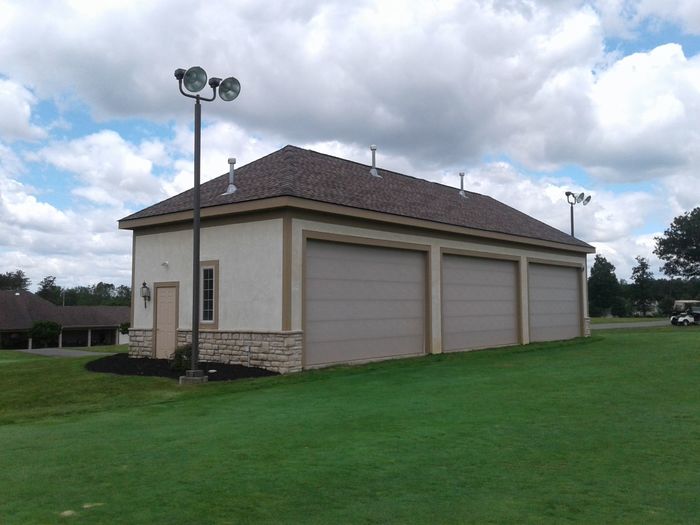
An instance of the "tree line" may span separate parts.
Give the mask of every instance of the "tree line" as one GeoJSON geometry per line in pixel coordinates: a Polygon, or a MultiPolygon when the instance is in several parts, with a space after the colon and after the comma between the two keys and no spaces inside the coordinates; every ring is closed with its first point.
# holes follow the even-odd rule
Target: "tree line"
{"type": "MultiPolygon", "coordinates": [[[[103,305],[118,306],[129,306],[131,301],[131,291],[130,287],[123,285],[116,286],[111,283],[100,282],[94,285],[70,287],[62,287],[56,284],[56,276],[48,276],[41,280],[35,294],[57,305],[74,306],[82,305],[87,306],[103,305]]],[[[21,269],[0,274],[0,290],[29,291],[31,281],[21,269]]]]}
{"type": "Polygon", "coordinates": [[[640,256],[636,257],[637,265],[632,269],[631,282],[619,280],[615,274],[615,267],[601,255],[596,255],[588,281],[589,303],[589,312],[593,317],[609,314],[623,317],[636,314],[645,315],[655,311],[667,315],[672,311],[674,301],[681,299],[700,299],[700,206],[693,210],[675,218],[663,235],[655,238],[656,244],[654,252],[664,263],[660,269],[666,277],[657,279],[651,270],[647,259],[640,256]]]}

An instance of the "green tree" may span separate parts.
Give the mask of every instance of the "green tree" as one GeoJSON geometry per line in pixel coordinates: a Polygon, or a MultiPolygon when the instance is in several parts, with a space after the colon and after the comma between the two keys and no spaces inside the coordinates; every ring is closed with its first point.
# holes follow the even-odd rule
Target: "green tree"
{"type": "Polygon", "coordinates": [[[35,321],[30,330],[30,335],[34,346],[41,345],[45,347],[50,345],[54,346],[58,344],[58,338],[62,328],[61,325],[52,321],[35,321]]]}
{"type": "Polygon", "coordinates": [[[632,270],[632,295],[636,308],[645,316],[650,309],[653,298],[652,294],[653,278],[653,274],[650,270],[648,261],[643,257],[637,255],[636,260],[638,264],[632,270]]]}
{"type": "Polygon", "coordinates": [[[661,237],[656,237],[656,246],[654,253],[665,262],[661,269],[667,276],[700,277],[700,206],[691,211],[675,218],[669,227],[661,237]]]}
{"type": "Polygon", "coordinates": [[[588,281],[589,299],[589,308],[592,316],[603,315],[605,311],[611,308],[615,302],[616,297],[620,296],[620,285],[615,274],[615,267],[601,255],[596,255],[590,274],[588,281]]]}
{"type": "Polygon", "coordinates": [[[30,279],[26,276],[22,270],[18,269],[15,271],[0,274],[0,290],[27,291],[31,283],[30,279]]]}
{"type": "Polygon", "coordinates": [[[613,316],[620,317],[628,317],[632,314],[632,310],[630,301],[622,296],[616,296],[611,307],[611,312],[613,316]]]}
{"type": "Polygon", "coordinates": [[[47,276],[39,283],[39,287],[36,293],[36,295],[49,301],[56,305],[61,305],[61,294],[62,290],[61,287],[55,284],[56,278],[55,276],[47,276]]]}
{"type": "Polygon", "coordinates": [[[113,305],[129,306],[131,303],[131,287],[123,285],[119,285],[116,289],[116,295],[113,301],[113,305]]]}

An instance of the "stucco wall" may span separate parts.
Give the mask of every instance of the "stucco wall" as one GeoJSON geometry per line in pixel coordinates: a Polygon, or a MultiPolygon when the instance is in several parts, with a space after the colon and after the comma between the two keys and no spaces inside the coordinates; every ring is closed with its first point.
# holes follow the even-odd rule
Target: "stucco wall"
{"type": "MultiPolygon", "coordinates": [[[[269,220],[210,226],[203,222],[201,233],[201,261],[219,260],[219,302],[218,329],[223,330],[281,330],[282,260],[282,219],[269,220]]],[[[192,231],[186,228],[172,229],[165,231],[136,232],[134,247],[134,268],[135,298],[133,329],[151,329],[153,325],[153,300],[146,307],[137,293],[144,280],[154,293],[154,282],[179,282],[178,329],[191,329],[192,231]]]]}

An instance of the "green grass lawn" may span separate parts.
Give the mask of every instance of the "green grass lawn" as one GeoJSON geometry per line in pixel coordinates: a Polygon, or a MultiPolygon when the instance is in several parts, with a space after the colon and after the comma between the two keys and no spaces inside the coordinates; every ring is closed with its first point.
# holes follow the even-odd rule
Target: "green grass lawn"
{"type": "Polygon", "coordinates": [[[700,332],[662,328],[598,334],[590,339],[473,353],[445,355],[197,387],[179,387],[169,380],[91,374],[80,367],[89,359],[50,359],[9,352],[0,354],[0,458],[0,523],[171,523],[564,523],[695,523],[700,515],[700,332]]]}
{"type": "Polygon", "coordinates": [[[627,323],[632,323],[652,321],[659,321],[663,320],[668,321],[669,317],[628,317],[630,318],[614,317],[609,318],[601,317],[591,317],[591,324],[604,324],[627,323]]]}

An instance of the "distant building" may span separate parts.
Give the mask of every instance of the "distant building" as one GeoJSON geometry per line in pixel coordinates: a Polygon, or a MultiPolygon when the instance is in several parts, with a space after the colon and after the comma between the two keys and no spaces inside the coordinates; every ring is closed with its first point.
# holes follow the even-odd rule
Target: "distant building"
{"type": "Polygon", "coordinates": [[[32,348],[32,343],[29,333],[35,321],[52,321],[62,325],[62,332],[56,344],[60,347],[71,346],[113,345],[123,342],[124,337],[119,332],[120,325],[130,320],[130,308],[125,306],[57,306],[29,292],[0,290],[0,348],[6,349],[17,348],[32,348]]]}

